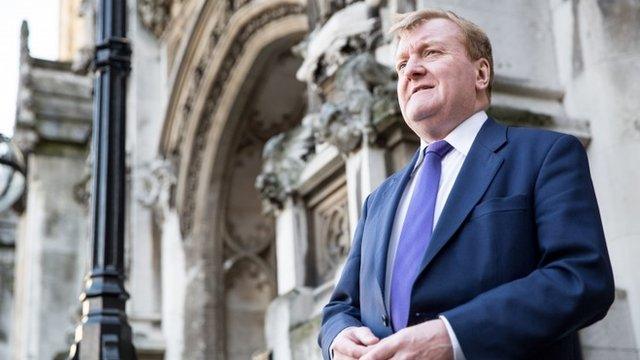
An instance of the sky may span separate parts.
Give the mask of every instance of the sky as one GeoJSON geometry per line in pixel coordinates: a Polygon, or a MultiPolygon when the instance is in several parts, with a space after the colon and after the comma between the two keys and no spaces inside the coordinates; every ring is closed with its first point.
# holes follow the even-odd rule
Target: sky
{"type": "Polygon", "coordinates": [[[32,56],[40,58],[55,60],[58,56],[59,0],[0,0],[1,9],[0,14],[0,133],[7,135],[12,135],[15,118],[16,94],[18,82],[20,35],[21,22],[24,18],[28,21],[30,33],[29,44],[32,56]]]}

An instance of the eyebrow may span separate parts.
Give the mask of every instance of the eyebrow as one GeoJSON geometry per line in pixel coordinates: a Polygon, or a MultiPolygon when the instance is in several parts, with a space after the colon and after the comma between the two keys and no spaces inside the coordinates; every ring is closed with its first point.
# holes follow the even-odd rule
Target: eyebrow
{"type": "MultiPolygon", "coordinates": [[[[420,49],[429,48],[439,46],[444,46],[444,42],[437,40],[433,40],[431,41],[419,41],[416,47],[420,49]]],[[[407,48],[404,48],[402,52],[398,53],[397,52],[396,61],[406,58],[407,52],[407,48]]]]}

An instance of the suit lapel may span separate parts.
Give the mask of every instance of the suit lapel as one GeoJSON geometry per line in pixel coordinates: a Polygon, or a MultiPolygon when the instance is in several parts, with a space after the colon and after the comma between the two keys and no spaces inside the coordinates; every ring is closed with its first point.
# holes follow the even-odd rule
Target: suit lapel
{"type": "Polygon", "coordinates": [[[469,213],[485,192],[503,162],[503,158],[495,152],[506,142],[506,127],[498,124],[492,119],[488,118],[480,130],[463,164],[432,235],[429,246],[423,258],[419,275],[426,269],[433,259],[452,237],[469,213]]]}
{"type": "Polygon", "coordinates": [[[385,186],[384,192],[377,196],[377,202],[382,202],[381,208],[377,218],[373,221],[379,221],[380,227],[376,235],[378,236],[375,242],[375,250],[373,255],[375,274],[381,296],[384,300],[384,290],[388,247],[389,241],[398,205],[407,184],[410,178],[414,165],[417,160],[419,151],[416,151],[410,163],[395,176],[386,188],[385,186]]]}

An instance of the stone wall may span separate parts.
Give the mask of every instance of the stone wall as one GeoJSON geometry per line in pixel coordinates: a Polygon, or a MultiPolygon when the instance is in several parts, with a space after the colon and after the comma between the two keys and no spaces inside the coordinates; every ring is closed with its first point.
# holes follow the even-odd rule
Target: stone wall
{"type": "Polygon", "coordinates": [[[56,355],[67,354],[80,309],[78,298],[82,288],[86,257],[88,253],[85,210],[83,206],[74,200],[74,188],[81,178],[85,164],[85,153],[79,153],[74,156],[48,153],[28,157],[28,192],[25,212],[20,219],[16,256],[16,279],[12,334],[13,359],[53,359],[56,355]]]}
{"type": "Polygon", "coordinates": [[[8,359],[10,356],[10,342],[13,300],[14,294],[13,288],[14,284],[15,248],[15,229],[17,218],[16,213],[10,210],[6,210],[0,213],[0,359],[8,359]]]}

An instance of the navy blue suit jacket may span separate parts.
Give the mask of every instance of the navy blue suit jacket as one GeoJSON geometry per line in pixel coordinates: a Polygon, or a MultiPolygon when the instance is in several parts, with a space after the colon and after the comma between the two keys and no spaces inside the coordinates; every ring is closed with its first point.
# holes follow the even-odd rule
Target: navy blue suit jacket
{"type": "MultiPolygon", "coordinates": [[[[450,323],[467,359],[581,359],[577,330],[603,318],[614,299],[614,282],[586,154],[581,143],[573,136],[543,130],[503,126],[489,118],[479,132],[465,160],[433,233],[431,242],[421,261],[421,270],[413,286],[409,326],[445,315],[450,323]]],[[[329,302],[324,309],[319,341],[325,358],[329,357],[329,346],[339,332],[349,326],[366,326],[381,339],[392,334],[391,323],[383,300],[388,243],[396,209],[418,154],[407,166],[384,181],[365,201],[353,242],[340,279],[329,302]]]]}

